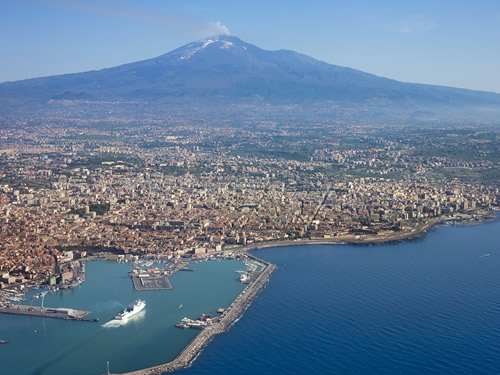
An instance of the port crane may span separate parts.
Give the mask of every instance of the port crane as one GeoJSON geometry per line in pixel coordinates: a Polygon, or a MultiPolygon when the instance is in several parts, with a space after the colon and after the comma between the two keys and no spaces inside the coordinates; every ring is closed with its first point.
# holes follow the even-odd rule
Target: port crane
{"type": "Polygon", "coordinates": [[[33,311],[33,308],[32,307],[34,299],[38,298],[38,295],[33,295],[31,299],[31,301],[29,306],[28,311],[33,311]]]}
{"type": "MultiPolygon", "coordinates": [[[[28,311],[32,311],[34,310],[33,308],[33,304],[34,300],[39,298],[47,292],[45,292],[40,294],[35,294],[31,297],[31,301],[29,306],[28,311]]],[[[43,301],[42,304],[43,306],[43,301]]]]}
{"type": "Polygon", "coordinates": [[[42,299],[41,303],[40,312],[41,312],[45,311],[43,310],[44,308],[43,305],[44,303],[44,299],[45,295],[49,292],[46,291],[44,292],[42,292],[41,295],[42,299]]]}

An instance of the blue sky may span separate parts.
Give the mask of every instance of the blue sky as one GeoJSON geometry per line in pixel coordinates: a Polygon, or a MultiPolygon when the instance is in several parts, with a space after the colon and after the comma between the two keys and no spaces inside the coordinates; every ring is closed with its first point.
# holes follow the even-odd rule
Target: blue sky
{"type": "Polygon", "coordinates": [[[371,73],[408,82],[417,82],[500,92],[500,0],[453,1],[445,0],[394,1],[390,0],[310,0],[306,1],[290,0],[215,1],[186,0],[0,0],[0,82],[42,76],[98,69],[158,56],[189,42],[226,31],[264,49],[291,49],[330,63],[355,68],[371,73]]]}

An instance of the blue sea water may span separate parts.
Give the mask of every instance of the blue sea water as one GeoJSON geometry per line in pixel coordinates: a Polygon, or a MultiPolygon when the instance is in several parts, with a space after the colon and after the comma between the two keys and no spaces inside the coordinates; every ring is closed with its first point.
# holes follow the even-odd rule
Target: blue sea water
{"type": "Polygon", "coordinates": [[[190,368],[180,371],[182,375],[224,374],[500,374],[500,221],[474,226],[449,226],[436,228],[423,239],[405,243],[373,246],[329,245],[282,247],[257,251],[253,254],[279,265],[266,289],[260,294],[240,320],[225,334],[216,337],[190,368]]]}
{"type": "MultiPolygon", "coordinates": [[[[68,307],[92,312],[91,317],[100,317],[100,322],[83,322],[44,318],[0,314],[0,339],[7,340],[8,344],[0,345],[0,375],[100,375],[106,371],[106,361],[110,362],[111,371],[117,373],[131,371],[164,363],[173,359],[198,334],[196,330],[184,330],[175,327],[175,323],[184,317],[197,318],[203,313],[214,312],[220,307],[227,307],[243,289],[234,270],[246,268],[241,261],[224,260],[193,264],[194,272],[178,272],[171,279],[173,290],[136,292],[128,275],[131,266],[127,263],[106,262],[102,261],[86,262],[86,281],[80,287],[70,290],[63,290],[46,295],[44,303],[45,307],[68,307]],[[114,321],[112,317],[127,305],[139,298],[145,300],[147,304],[145,309],[125,322],[114,321]]],[[[31,294],[27,294],[25,303],[29,303],[31,294]]],[[[40,300],[35,300],[35,304],[40,308],[40,300]]]]}
{"type": "MultiPolygon", "coordinates": [[[[330,245],[280,247],[253,252],[279,266],[266,289],[257,297],[242,318],[226,333],[215,337],[190,368],[180,371],[183,375],[202,374],[500,374],[500,221],[469,227],[438,227],[422,240],[397,244],[370,246],[330,245]]],[[[197,331],[176,329],[172,324],[184,316],[191,317],[229,305],[242,288],[234,271],[244,268],[240,261],[196,263],[196,272],[180,272],[172,278],[173,291],[135,292],[127,275],[130,265],[105,262],[90,262],[87,266],[87,281],[78,289],[50,294],[45,300],[45,306],[88,309],[101,318],[100,323],[77,322],[15,316],[0,315],[0,338],[9,340],[8,344],[0,346],[0,374],[32,375],[101,374],[105,371],[105,361],[110,360],[112,372],[129,371],[170,361],[191,339],[197,331]],[[114,314],[136,298],[146,299],[146,310],[124,326],[108,325],[114,314]]]]}

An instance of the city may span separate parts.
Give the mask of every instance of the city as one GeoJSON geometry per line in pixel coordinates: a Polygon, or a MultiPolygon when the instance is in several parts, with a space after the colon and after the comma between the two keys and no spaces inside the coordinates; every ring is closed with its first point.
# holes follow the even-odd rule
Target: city
{"type": "Polygon", "coordinates": [[[179,371],[184,375],[324,374],[385,375],[497,375],[500,367],[499,293],[500,277],[500,87],[498,38],[500,3],[487,0],[467,1],[261,1],[243,2],[95,0],[7,0],[0,3],[2,53],[0,75],[0,374],[33,375],[160,375],[179,371]]]}
{"type": "MultiPolygon", "coordinates": [[[[47,126],[26,131],[1,129],[0,160],[0,216],[2,220],[2,236],[0,252],[0,287],[16,286],[31,280],[44,283],[53,275],[55,258],[63,262],[65,251],[76,250],[81,254],[101,252],[136,255],[157,259],[175,259],[214,253],[229,249],[278,241],[329,241],[367,243],[399,240],[418,235],[430,226],[443,221],[479,221],[499,206],[498,169],[498,133],[491,130],[462,132],[461,142],[471,149],[470,155],[421,156],[426,139],[409,139],[403,129],[391,128],[390,139],[386,129],[329,128],[330,133],[315,137],[310,131],[297,129],[274,131],[241,129],[228,127],[199,129],[187,126],[169,128],[147,126],[121,129],[117,131],[94,128],[63,128],[47,126]],[[470,170],[478,174],[485,184],[474,182],[465,174],[470,170]]],[[[442,142],[433,135],[434,147],[452,148],[447,140],[442,142]]],[[[453,130],[440,130],[444,138],[458,138],[453,130]]]]}

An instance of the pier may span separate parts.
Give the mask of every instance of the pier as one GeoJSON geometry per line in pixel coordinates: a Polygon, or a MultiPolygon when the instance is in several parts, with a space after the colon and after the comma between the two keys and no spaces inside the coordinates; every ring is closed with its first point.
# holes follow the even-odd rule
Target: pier
{"type": "Polygon", "coordinates": [[[114,375],[159,375],[167,372],[171,372],[188,367],[210,341],[217,335],[226,332],[237,319],[241,316],[251,303],[256,296],[264,289],[268,282],[271,275],[277,267],[273,264],[249,254],[248,255],[252,260],[262,266],[262,270],[257,272],[257,277],[251,282],[246,287],[236,298],[232,303],[222,314],[216,322],[203,328],[173,361],[165,364],[149,368],[121,374],[114,375]]]}
{"type": "Polygon", "coordinates": [[[139,291],[154,290],[167,290],[172,289],[171,283],[166,275],[158,277],[144,276],[133,276],[132,279],[135,290],[139,291]]]}
{"type": "Polygon", "coordinates": [[[146,270],[138,268],[134,270],[130,273],[135,290],[139,291],[156,290],[169,290],[173,288],[169,280],[173,275],[180,271],[194,271],[194,268],[188,268],[187,266],[189,262],[184,261],[169,269],[165,268],[164,270],[154,269],[146,269],[146,270]]]}
{"type": "Polygon", "coordinates": [[[91,321],[93,322],[98,321],[98,318],[87,318],[85,317],[92,313],[88,311],[75,310],[67,308],[52,308],[46,307],[42,309],[38,308],[34,308],[26,305],[17,305],[19,306],[5,307],[0,307],[0,313],[15,315],[20,315],[50,318],[69,320],[87,321],[91,321]]]}

